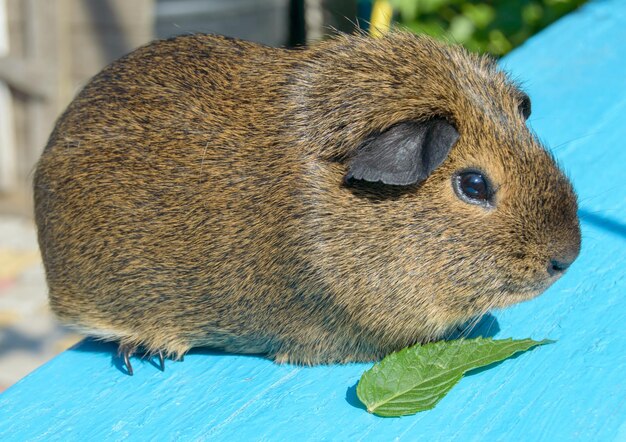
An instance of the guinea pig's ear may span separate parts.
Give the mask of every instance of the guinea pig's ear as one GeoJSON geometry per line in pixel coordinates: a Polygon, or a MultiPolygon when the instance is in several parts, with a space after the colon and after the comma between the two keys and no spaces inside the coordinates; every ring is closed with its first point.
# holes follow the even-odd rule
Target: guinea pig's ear
{"type": "Polygon", "coordinates": [[[359,147],[350,161],[345,180],[363,180],[369,182],[381,182],[385,184],[402,186],[416,184],[426,179],[445,159],[453,146],[459,138],[459,134],[454,126],[442,118],[437,118],[422,122],[406,122],[395,125],[378,135],[368,139],[359,147]]]}
{"type": "Polygon", "coordinates": [[[527,120],[531,114],[531,102],[529,97],[526,93],[522,92],[521,95],[521,100],[519,106],[519,110],[525,120],[527,120]]]}

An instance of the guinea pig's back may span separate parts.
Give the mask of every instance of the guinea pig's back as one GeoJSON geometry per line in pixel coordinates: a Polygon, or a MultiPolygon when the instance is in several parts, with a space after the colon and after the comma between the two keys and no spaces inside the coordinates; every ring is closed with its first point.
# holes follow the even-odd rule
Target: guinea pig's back
{"type": "MultiPolygon", "coordinates": [[[[272,201],[285,201],[290,162],[276,145],[273,106],[279,98],[271,90],[281,73],[278,67],[268,79],[261,64],[270,58],[280,63],[282,51],[214,36],[198,35],[153,43],[112,64],[91,81],[61,117],[38,164],[35,176],[35,207],[40,245],[48,279],[51,306],[59,318],[97,335],[182,353],[196,342],[203,329],[210,330],[213,341],[200,343],[226,346],[233,330],[242,338],[242,323],[254,328],[246,310],[225,309],[234,302],[228,298],[247,291],[260,274],[276,274],[276,268],[263,268],[275,250],[282,249],[287,227],[272,206],[272,201]]],[[[245,300],[249,311],[257,310],[253,300],[245,300]]]]}

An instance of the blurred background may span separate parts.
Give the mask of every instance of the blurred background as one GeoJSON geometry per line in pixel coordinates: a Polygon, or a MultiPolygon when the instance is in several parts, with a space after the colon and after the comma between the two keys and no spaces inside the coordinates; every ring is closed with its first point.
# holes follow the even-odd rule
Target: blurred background
{"type": "Polygon", "coordinates": [[[33,169],[58,116],[89,78],[113,60],[154,39],[195,32],[218,33],[275,46],[291,47],[309,44],[339,31],[352,33],[357,27],[376,36],[390,27],[400,27],[465,45],[469,50],[502,56],[560,17],[583,4],[585,0],[501,0],[479,1],[444,0],[74,0],[0,0],[0,392],[50,358],[77,342],[81,337],[57,324],[47,308],[45,278],[39,255],[32,216],[31,183],[33,169]]]}

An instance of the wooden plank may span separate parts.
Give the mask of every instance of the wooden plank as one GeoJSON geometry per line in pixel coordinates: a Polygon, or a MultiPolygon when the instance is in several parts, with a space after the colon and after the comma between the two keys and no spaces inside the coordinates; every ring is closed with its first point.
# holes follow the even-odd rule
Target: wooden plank
{"type": "Polygon", "coordinates": [[[134,0],[130,2],[122,0],[72,0],[68,18],[68,26],[72,36],[70,50],[72,54],[72,60],[71,67],[74,80],[84,81],[94,75],[104,66],[135,48],[148,42],[153,39],[154,17],[154,0],[134,0]]]}
{"type": "Polygon", "coordinates": [[[15,135],[15,161],[9,168],[14,178],[7,194],[0,195],[0,208],[17,199],[25,202],[20,205],[20,212],[30,213],[32,203],[30,193],[32,173],[34,165],[47,141],[56,119],[80,88],[96,73],[112,60],[151,40],[153,32],[153,12],[154,0],[62,0],[8,0],[11,57],[0,60],[0,76],[12,86],[15,135]]]}
{"type": "MultiPolygon", "coordinates": [[[[15,157],[11,166],[13,178],[11,185],[0,195],[0,212],[5,213],[12,213],[16,210],[20,213],[32,213],[32,197],[25,191],[27,180],[20,174],[23,155],[28,150],[27,143],[27,133],[29,125],[27,114],[27,104],[28,96],[15,90],[11,91],[14,134],[14,151],[15,157]]],[[[9,34],[10,52],[9,56],[17,58],[24,56],[25,48],[25,40],[23,33],[25,19],[24,15],[25,3],[21,0],[7,0],[7,8],[9,23],[9,34]]]]}
{"type": "Polygon", "coordinates": [[[45,80],[49,83],[51,92],[45,100],[29,98],[27,102],[28,129],[27,134],[27,143],[30,148],[22,152],[20,176],[24,177],[28,175],[43,148],[52,129],[54,120],[60,111],[61,106],[59,102],[58,91],[59,80],[58,75],[58,61],[56,57],[58,44],[59,24],[55,14],[57,1],[43,2],[36,0],[24,0],[26,12],[25,33],[26,40],[25,53],[25,61],[36,60],[48,66],[48,74],[45,80]]]}
{"type": "Polygon", "coordinates": [[[253,0],[231,0],[227,2],[195,0],[163,0],[156,3],[156,34],[158,38],[168,38],[172,36],[196,32],[223,34],[275,46],[281,46],[286,44],[288,40],[288,0],[268,0],[261,2],[253,0]]]}
{"type": "MultiPolygon", "coordinates": [[[[11,189],[15,186],[16,176],[16,159],[15,128],[13,114],[13,104],[9,86],[0,73],[0,193],[4,193],[11,189]]],[[[9,31],[8,10],[6,0],[0,0],[0,61],[8,56],[9,52],[9,31]]]]}
{"type": "Polygon", "coordinates": [[[43,100],[49,97],[54,89],[50,85],[47,81],[50,75],[47,65],[34,60],[28,61],[22,58],[8,56],[0,58],[0,80],[19,92],[39,100],[43,100]]]}
{"type": "Polygon", "coordinates": [[[496,313],[499,329],[497,337],[553,338],[559,342],[464,378],[435,409],[407,418],[385,419],[367,414],[355,401],[354,386],[369,363],[307,368],[277,365],[257,357],[229,355],[204,350],[194,351],[182,362],[168,362],[164,373],[148,362],[135,360],[135,377],[122,374],[114,345],[87,342],[61,355],[0,395],[0,440],[119,440],[130,439],[181,440],[514,440],[626,440],[626,382],[623,372],[626,361],[626,340],[624,334],[626,279],[626,187],[622,184],[626,159],[626,83],[626,4],[620,0],[606,0],[591,3],[552,26],[502,61],[516,78],[523,80],[533,100],[534,111],[530,122],[570,174],[580,196],[583,237],[582,254],[563,279],[540,298],[496,313]]]}
{"type": "Polygon", "coordinates": [[[70,26],[82,25],[89,23],[98,28],[105,27],[113,27],[119,32],[130,33],[137,31],[144,32],[144,29],[149,29],[153,24],[153,14],[154,0],[72,0],[72,7],[68,12],[68,21],[70,26]]]}

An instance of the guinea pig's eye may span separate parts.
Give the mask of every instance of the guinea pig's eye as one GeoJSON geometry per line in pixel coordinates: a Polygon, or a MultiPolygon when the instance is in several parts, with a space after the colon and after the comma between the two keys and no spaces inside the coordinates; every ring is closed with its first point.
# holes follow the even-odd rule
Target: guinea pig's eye
{"type": "Polygon", "coordinates": [[[453,177],[453,187],[458,197],[465,202],[490,207],[492,206],[492,202],[493,192],[492,187],[485,175],[481,172],[473,170],[466,170],[458,173],[453,177]]]}

